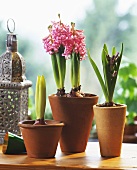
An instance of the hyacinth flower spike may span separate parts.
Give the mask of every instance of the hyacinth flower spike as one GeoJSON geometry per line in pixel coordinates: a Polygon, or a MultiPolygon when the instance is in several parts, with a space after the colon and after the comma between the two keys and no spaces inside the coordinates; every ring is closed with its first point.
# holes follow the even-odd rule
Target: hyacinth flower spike
{"type": "MultiPolygon", "coordinates": [[[[47,53],[48,52],[51,56],[52,65],[54,77],[56,83],[57,89],[57,96],[64,96],[65,94],[64,84],[65,80],[66,70],[66,60],[65,56],[63,56],[64,51],[67,39],[68,39],[69,33],[69,26],[66,25],[61,22],[61,20],[57,21],[59,22],[53,22],[51,23],[53,24],[48,27],[50,35],[48,36],[43,39],[44,47],[47,53]]],[[[60,20],[60,15],[58,15],[59,17],[60,20]]]]}
{"type": "Polygon", "coordinates": [[[86,46],[84,41],[85,39],[84,34],[83,36],[83,31],[81,30],[75,30],[75,23],[72,22],[71,25],[71,30],[70,34],[72,38],[72,42],[71,49],[69,45],[69,47],[71,50],[72,51],[71,54],[71,82],[72,88],[70,94],[71,96],[78,97],[83,97],[83,93],[81,92],[80,77],[80,60],[81,62],[84,58],[85,59],[86,50],[85,46],[86,46]]]}

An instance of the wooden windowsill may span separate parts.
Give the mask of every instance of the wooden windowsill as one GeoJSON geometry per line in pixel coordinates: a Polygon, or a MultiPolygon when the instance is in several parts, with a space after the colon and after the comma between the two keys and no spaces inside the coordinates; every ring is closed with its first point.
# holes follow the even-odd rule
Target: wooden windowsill
{"type": "MultiPolygon", "coordinates": [[[[10,169],[17,170],[71,170],[76,169],[74,170],[87,169],[116,169],[131,169],[137,169],[137,144],[129,144],[123,143],[122,148],[121,156],[120,157],[110,158],[103,158],[100,156],[99,147],[99,143],[97,142],[88,142],[88,144],[85,152],[81,153],[70,154],[66,155],[62,153],[59,146],[58,147],[57,152],[55,156],[55,158],[49,159],[41,159],[29,158],[26,154],[22,155],[6,155],[1,152],[0,153],[0,170],[6,170],[10,169]]],[[[0,145],[0,149],[1,151],[1,147],[0,145]]]]}

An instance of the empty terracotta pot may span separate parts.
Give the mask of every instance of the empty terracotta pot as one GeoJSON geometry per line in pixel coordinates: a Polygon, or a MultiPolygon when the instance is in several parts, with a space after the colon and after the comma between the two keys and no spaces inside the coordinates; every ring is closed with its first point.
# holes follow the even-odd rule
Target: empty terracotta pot
{"type": "Polygon", "coordinates": [[[102,157],[111,157],[120,156],[121,152],[122,143],[123,139],[124,130],[126,114],[126,105],[122,105],[113,107],[101,107],[94,105],[96,106],[93,106],[95,118],[97,131],[99,143],[100,145],[100,152],[102,157]]]}
{"type": "Polygon", "coordinates": [[[33,125],[35,121],[31,120],[27,120],[25,121],[19,122],[19,125],[24,141],[27,152],[28,157],[39,158],[51,158],[55,156],[58,143],[64,123],[62,123],[59,121],[50,120],[46,120],[47,125],[33,125]]]}
{"type": "Polygon", "coordinates": [[[60,97],[53,95],[49,96],[49,100],[51,107],[54,120],[56,120],[63,121],[65,125],[62,131],[61,137],[60,140],[60,145],[62,152],[72,153],[83,152],[85,151],[87,144],[90,132],[92,127],[93,113],[93,105],[97,103],[98,99],[98,96],[91,94],[86,94],[86,97],[81,98],[75,97],[60,97]]]}

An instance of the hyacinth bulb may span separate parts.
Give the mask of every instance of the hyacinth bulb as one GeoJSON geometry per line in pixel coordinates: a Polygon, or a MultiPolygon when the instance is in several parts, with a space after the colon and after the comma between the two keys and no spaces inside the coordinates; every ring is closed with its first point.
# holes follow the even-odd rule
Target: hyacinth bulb
{"type": "Polygon", "coordinates": [[[36,119],[40,121],[43,120],[44,120],[45,109],[46,105],[46,83],[45,78],[42,74],[42,76],[37,76],[36,86],[35,95],[35,103],[36,115],[36,119]]]}

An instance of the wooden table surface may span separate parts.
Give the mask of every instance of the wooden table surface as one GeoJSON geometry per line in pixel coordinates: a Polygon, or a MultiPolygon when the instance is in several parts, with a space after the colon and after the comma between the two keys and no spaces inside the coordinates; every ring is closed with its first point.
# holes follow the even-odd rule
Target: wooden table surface
{"type": "MultiPolygon", "coordinates": [[[[55,158],[49,159],[41,159],[29,158],[26,154],[22,155],[7,155],[3,154],[0,150],[0,170],[5,170],[9,169],[18,170],[69,170],[73,169],[77,170],[82,169],[88,169],[86,170],[93,169],[122,169],[126,169],[130,170],[132,169],[137,170],[137,144],[129,144],[123,143],[122,148],[121,156],[120,157],[110,158],[103,158],[100,156],[99,147],[99,143],[97,142],[89,142],[88,144],[85,152],[81,153],[72,154],[66,155],[61,152],[59,146],[58,147],[57,152],[55,156],[55,158]]],[[[0,145],[0,149],[1,151],[1,147],[0,145]]]]}

